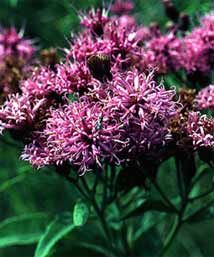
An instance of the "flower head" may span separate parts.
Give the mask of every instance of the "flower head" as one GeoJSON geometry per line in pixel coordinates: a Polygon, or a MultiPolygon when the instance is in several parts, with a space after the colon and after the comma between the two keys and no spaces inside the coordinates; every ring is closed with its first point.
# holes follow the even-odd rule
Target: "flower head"
{"type": "Polygon", "coordinates": [[[32,41],[27,39],[24,39],[21,32],[20,31],[19,35],[14,27],[12,27],[8,29],[4,29],[1,33],[0,31],[0,58],[5,58],[3,57],[10,55],[8,56],[14,55],[20,57],[24,59],[30,59],[35,51],[35,49],[32,44],[32,41]]]}
{"type": "Polygon", "coordinates": [[[93,8],[88,14],[87,16],[83,16],[81,19],[81,20],[80,24],[84,26],[91,31],[93,35],[99,36],[103,35],[104,31],[104,26],[108,23],[109,19],[107,13],[103,8],[103,10],[99,9],[95,11],[93,8]]]}
{"type": "Polygon", "coordinates": [[[120,14],[127,13],[133,10],[134,9],[134,5],[132,1],[128,0],[116,0],[114,4],[111,6],[111,10],[112,12],[120,15],[120,14]]]}
{"type": "Polygon", "coordinates": [[[213,58],[214,54],[214,16],[212,12],[210,15],[207,15],[201,19],[201,26],[197,27],[188,35],[184,38],[181,45],[180,56],[180,60],[181,66],[185,68],[189,73],[193,72],[198,71],[202,72],[206,74],[211,70],[214,64],[213,58]]]}
{"type": "Polygon", "coordinates": [[[193,145],[196,149],[202,147],[214,148],[214,120],[213,118],[209,118],[205,115],[201,116],[199,112],[191,112],[188,117],[187,130],[189,136],[192,140],[193,141],[193,145]]]}
{"type": "Polygon", "coordinates": [[[74,166],[78,168],[79,172],[83,173],[87,170],[91,169],[96,166],[102,167],[103,161],[107,160],[111,162],[117,159],[116,153],[121,150],[120,143],[116,142],[120,138],[119,127],[115,120],[111,116],[110,112],[102,109],[104,108],[98,103],[96,104],[84,102],[78,103],[76,102],[52,112],[51,117],[48,119],[46,128],[43,132],[41,140],[40,138],[25,148],[23,158],[29,160],[34,166],[41,166],[41,155],[43,155],[43,165],[52,164],[58,165],[68,161],[74,166]],[[39,142],[41,141],[45,142],[42,144],[39,142]]]}
{"type": "Polygon", "coordinates": [[[31,100],[28,96],[15,94],[16,95],[11,95],[9,98],[0,109],[0,131],[2,134],[2,131],[6,129],[21,130],[27,128],[32,128],[34,119],[35,118],[38,111],[41,107],[44,107],[45,99],[38,100],[31,100]]]}
{"type": "Polygon", "coordinates": [[[195,100],[196,108],[200,110],[207,109],[214,109],[214,85],[209,85],[209,86],[199,91],[198,95],[197,95],[195,100]]]}
{"type": "Polygon", "coordinates": [[[0,86],[1,102],[4,102],[9,94],[20,93],[19,82],[22,79],[26,78],[29,74],[29,63],[31,60],[35,51],[35,49],[31,41],[23,38],[22,32],[18,33],[13,27],[11,28],[2,30],[0,33],[0,86]]]}
{"type": "Polygon", "coordinates": [[[167,72],[171,70],[175,70],[179,68],[180,65],[179,60],[179,54],[178,50],[180,49],[180,40],[176,38],[174,34],[172,33],[165,35],[160,35],[162,36],[152,38],[146,45],[145,49],[143,52],[142,60],[142,64],[146,67],[150,67],[158,69],[157,70],[157,72],[162,74],[167,72]]]}

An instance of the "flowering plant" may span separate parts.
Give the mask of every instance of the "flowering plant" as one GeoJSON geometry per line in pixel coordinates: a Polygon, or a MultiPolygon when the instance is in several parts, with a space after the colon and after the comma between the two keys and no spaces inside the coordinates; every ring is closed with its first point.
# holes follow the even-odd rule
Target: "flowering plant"
{"type": "Polygon", "coordinates": [[[203,188],[202,178],[211,174],[214,163],[214,119],[212,112],[214,105],[214,86],[212,82],[214,47],[214,13],[210,12],[200,19],[198,26],[191,27],[190,17],[186,14],[180,14],[170,0],[163,0],[166,14],[173,23],[163,32],[156,23],[148,27],[142,24],[138,25],[134,15],[130,14],[134,7],[133,2],[117,0],[111,7],[111,11],[104,8],[90,11],[86,14],[80,14],[80,23],[83,28],[77,35],[73,35],[68,48],[63,50],[65,57],[58,61],[53,50],[41,52],[42,62],[33,57],[35,50],[31,41],[23,39],[13,28],[2,32],[0,36],[0,63],[2,104],[0,108],[0,131],[3,135],[7,130],[12,139],[21,141],[24,145],[21,158],[37,169],[48,167],[54,172],[65,178],[71,185],[77,189],[82,198],[74,207],[72,220],[63,216],[63,222],[58,218],[51,223],[39,242],[35,253],[36,257],[47,256],[57,241],[75,228],[84,225],[88,219],[92,221],[95,213],[103,231],[98,231],[94,239],[104,234],[105,243],[96,247],[95,243],[82,242],[83,247],[92,248],[106,256],[137,256],[142,254],[136,246],[148,228],[144,222],[147,217],[154,220],[154,226],[161,219],[173,221],[171,228],[167,228],[167,234],[153,252],[154,256],[165,256],[170,249],[171,244],[183,225],[193,222],[203,212],[209,212],[212,205],[213,182],[210,183],[210,189],[203,188]],[[168,168],[171,175],[170,185],[175,185],[170,196],[166,193],[160,182],[168,168]],[[54,237],[44,246],[52,229],[57,231],[54,237]],[[198,208],[194,203],[202,199],[207,201],[198,208]]]}

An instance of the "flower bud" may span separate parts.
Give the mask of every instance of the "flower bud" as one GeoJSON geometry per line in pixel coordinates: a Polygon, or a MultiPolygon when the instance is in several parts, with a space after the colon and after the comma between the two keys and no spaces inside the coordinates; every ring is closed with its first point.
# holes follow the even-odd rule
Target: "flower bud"
{"type": "Polygon", "coordinates": [[[165,14],[166,12],[167,17],[169,17],[172,21],[177,22],[179,17],[179,13],[175,6],[174,5],[171,0],[163,0],[163,4],[165,9],[165,14]]]}
{"type": "Polygon", "coordinates": [[[180,14],[179,21],[179,29],[182,31],[187,31],[189,27],[190,23],[189,15],[185,13],[181,13],[183,14],[180,14]]]}
{"type": "Polygon", "coordinates": [[[43,65],[50,66],[51,69],[54,70],[55,63],[56,65],[58,61],[58,57],[57,54],[56,49],[52,48],[48,49],[45,49],[40,52],[40,57],[43,65]]]}
{"type": "Polygon", "coordinates": [[[106,79],[111,80],[112,80],[111,67],[110,57],[106,55],[102,54],[96,54],[98,55],[93,55],[88,58],[87,63],[89,69],[93,77],[101,81],[102,82],[106,80],[106,79]]]}

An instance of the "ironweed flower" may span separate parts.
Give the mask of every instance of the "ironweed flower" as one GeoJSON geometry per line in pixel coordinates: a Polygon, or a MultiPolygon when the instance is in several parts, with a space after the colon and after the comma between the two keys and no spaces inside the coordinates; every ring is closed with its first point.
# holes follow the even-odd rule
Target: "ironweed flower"
{"type": "Polygon", "coordinates": [[[148,67],[156,68],[158,73],[163,74],[167,73],[167,72],[179,69],[180,65],[179,60],[179,54],[178,50],[180,49],[180,40],[175,37],[174,33],[170,33],[166,35],[160,35],[162,36],[152,38],[146,45],[145,50],[143,50],[142,59],[142,63],[145,68],[148,67]]]}
{"type": "Polygon", "coordinates": [[[42,166],[49,164],[54,164],[59,165],[66,161],[70,161],[73,166],[77,167],[81,174],[97,165],[102,167],[104,159],[110,162],[114,160],[119,161],[117,157],[117,152],[121,150],[122,142],[119,141],[120,135],[120,131],[119,124],[112,118],[109,110],[104,110],[100,103],[90,103],[84,101],[82,102],[76,102],[57,110],[53,111],[50,118],[48,119],[46,127],[40,138],[25,148],[23,158],[28,160],[35,166],[41,166],[41,157],[40,153],[44,154],[46,151],[46,155],[42,166]],[[41,146],[40,140],[44,142],[41,146]]]}
{"type": "Polygon", "coordinates": [[[193,145],[196,149],[201,147],[214,148],[214,120],[213,118],[209,118],[205,115],[201,116],[199,112],[191,112],[189,114],[187,126],[187,131],[189,136],[192,140],[193,141],[193,145]]]}
{"type": "Polygon", "coordinates": [[[213,58],[214,54],[214,14],[212,13],[207,15],[201,19],[201,23],[199,27],[197,27],[188,35],[181,41],[180,58],[180,63],[182,67],[190,73],[192,72],[199,71],[206,74],[210,72],[214,64],[213,58]]]}
{"type": "Polygon", "coordinates": [[[32,40],[24,39],[22,33],[23,35],[23,32],[17,33],[16,29],[12,26],[11,28],[0,31],[0,59],[2,59],[8,56],[14,55],[26,60],[31,58],[35,51],[35,49],[32,44],[32,40]]]}
{"type": "Polygon", "coordinates": [[[32,76],[28,79],[21,82],[21,89],[23,93],[27,95],[31,95],[37,97],[41,97],[45,96],[49,93],[53,91],[55,91],[55,85],[54,81],[55,77],[55,73],[52,71],[47,67],[42,67],[33,71],[32,76]]]}
{"type": "Polygon", "coordinates": [[[209,109],[214,109],[214,85],[209,85],[209,86],[199,91],[198,95],[196,96],[195,103],[196,107],[198,110],[209,109]]]}
{"type": "Polygon", "coordinates": [[[128,0],[116,0],[114,4],[111,7],[112,14],[113,13],[118,14],[118,15],[126,13],[128,13],[134,9],[134,3],[132,1],[128,0]]]}
{"type": "Polygon", "coordinates": [[[158,147],[165,144],[170,137],[170,134],[167,125],[169,121],[176,113],[178,105],[173,99],[175,92],[174,90],[165,90],[163,86],[156,83],[153,79],[153,73],[151,73],[147,76],[144,74],[140,74],[136,71],[132,72],[128,72],[126,76],[119,75],[113,79],[113,96],[108,103],[109,107],[115,111],[124,125],[125,132],[125,137],[129,140],[128,153],[131,154],[131,152],[140,153],[143,151],[158,147]]]}
{"type": "Polygon", "coordinates": [[[50,116],[47,120],[45,129],[38,135],[41,135],[25,148],[23,158],[30,161],[33,165],[38,167],[50,164],[60,165],[68,161],[82,173],[96,166],[102,167],[104,162],[119,164],[128,161],[132,158],[136,158],[136,154],[141,155],[145,150],[151,151],[166,143],[170,139],[170,135],[167,124],[171,118],[175,115],[178,104],[173,100],[174,94],[174,90],[165,90],[161,85],[159,86],[154,82],[151,73],[148,77],[135,71],[124,74],[119,74],[111,81],[105,83],[106,88],[110,93],[95,100],[91,96],[94,90],[96,95],[96,87],[77,101],[52,111],[50,116]],[[42,163],[41,155],[43,156],[44,163],[42,163]]]}
{"type": "Polygon", "coordinates": [[[112,45],[109,39],[99,39],[95,40],[87,31],[83,31],[72,43],[70,49],[66,50],[68,61],[71,57],[75,62],[81,62],[85,63],[88,57],[95,54],[104,54],[108,55],[111,53],[112,45]]]}
{"type": "Polygon", "coordinates": [[[30,78],[21,82],[21,88],[23,93],[36,97],[40,98],[41,97],[46,97],[52,93],[55,93],[59,95],[66,95],[70,93],[78,92],[80,93],[88,89],[89,85],[92,81],[92,77],[89,71],[86,66],[77,64],[66,63],[68,64],[59,64],[55,66],[55,71],[54,71],[47,67],[42,67],[35,70],[30,78]]]}
{"type": "Polygon", "coordinates": [[[214,135],[213,120],[194,111],[196,104],[198,109],[202,109],[206,107],[213,108],[212,85],[199,92],[195,100],[195,90],[182,88],[179,92],[180,96],[177,101],[175,89],[166,90],[162,84],[155,81],[155,76],[183,69],[190,73],[197,71],[206,73],[212,67],[210,54],[213,49],[212,35],[213,25],[212,14],[203,18],[200,26],[187,35],[176,36],[176,29],[164,35],[156,24],[149,27],[137,26],[133,17],[126,14],[120,17],[107,17],[107,13],[103,10],[93,11],[87,16],[82,16],[81,24],[86,28],[71,42],[70,49],[66,50],[66,61],[54,65],[54,69],[43,65],[34,70],[31,76],[20,83],[20,93],[9,97],[0,110],[0,124],[1,132],[5,129],[21,131],[30,127],[22,158],[38,168],[48,165],[58,166],[68,164],[76,168],[79,174],[83,174],[87,171],[96,168],[102,169],[105,163],[116,165],[124,165],[134,163],[143,156],[152,159],[166,152],[168,146],[176,148],[178,145],[197,149],[203,147],[214,147],[214,135]]]}
{"type": "Polygon", "coordinates": [[[71,44],[70,49],[66,50],[67,60],[73,59],[76,62],[86,63],[89,58],[94,55],[105,55],[109,56],[113,63],[118,62],[118,66],[124,68],[125,64],[131,66],[133,57],[139,55],[138,40],[135,30],[135,21],[129,17],[111,18],[103,25],[103,32],[102,37],[95,37],[90,33],[88,29],[83,31],[78,37],[74,38],[71,44]]]}
{"type": "Polygon", "coordinates": [[[23,39],[23,32],[17,33],[16,29],[12,27],[11,28],[0,31],[0,85],[1,103],[5,101],[5,100],[9,94],[20,93],[19,82],[20,80],[26,78],[30,72],[29,71],[29,63],[31,60],[35,51],[31,40],[23,39]]]}
{"type": "Polygon", "coordinates": [[[30,127],[33,126],[33,121],[40,107],[44,105],[45,99],[37,99],[33,100],[28,97],[29,96],[16,94],[14,95],[10,95],[8,100],[0,107],[0,130],[1,134],[5,129],[21,130],[26,127],[30,127]]]}
{"type": "Polygon", "coordinates": [[[95,11],[93,8],[86,16],[81,17],[81,22],[79,23],[89,29],[92,33],[93,34],[97,36],[102,36],[104,32],[104,27],[109,21],[109,19],[107,13],[104,8],[103,10],[99,9],[95,11]]]}

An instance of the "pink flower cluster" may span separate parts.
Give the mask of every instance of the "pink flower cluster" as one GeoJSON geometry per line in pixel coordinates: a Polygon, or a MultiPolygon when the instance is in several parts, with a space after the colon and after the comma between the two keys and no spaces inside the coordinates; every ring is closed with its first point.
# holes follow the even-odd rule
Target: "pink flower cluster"
{"type": "Polygon", "coordinates": [[[24,39],[22,33],[23,35],[23,32],[17,33],[16,29],[12,26],[11,28],[0,31],[0,61],[1,61],[6,57],[11,55],[16,56],[25,60],[27,60],[31,58],[35,51],[35,49],[32,44],[32,40],[24,39]]]}
{"type": "Polygon", "coordinates": [[[42,133],[36,134],[35,140],[30,144],[26,146],[23,158],[30,161],[33,165],[38,167],[50,164],[61,164],[68,160],[74,166],[79,168],[80,174],[97,165],[101,167],[104,161],[111,163],[118,164],[136,157],[146,151],[152,151],[156,150],[170,139],[170,134],[167,125],[169,121],[176,113],[178,105],[173,99],[175,93],[174,90],[167,91],[161,85],[157,85],[151,74],[148,77],[135,71],[123,74],[119,74],[113,81],[105,85],[106,94],[105,96],[98,94],[98,98],[93,99],[93,94],[96,94],[96,87],[77,101],[71,103],[67,103],[59,108],[51,110],[50,116],[47,120],[46,126],[42,133]]]}
{"type": "Polygon", "coordinates": [[[209,85],[209,86],[199,91],[198,95],[196,97],[195,101],[197,109],[201,110],[206,109],[210,109],[214,110],[214,85],[209,85]]]}
{"type": "MultiPolygon", "coordinates": [[[[196,149],[203,146],[214,147],[214,121],[191,110],[192,95],[184,99],[188,104],[188,108],[180,104],[175,95],[175,89],[165,89],[163,85],[155,80],[158,74],[184,69],[189,73],[197,70],[205,72],[211,69],[210,53],[213,49],[213,13],[202,19],[200,27],[193,30],[190,34],[178,37],[175,30],[164,35],[157,26],[137,26],[135,19],[128,15],[109,17],[105,11],[99,9],[81,17],[81,23],[84,27],[83,31],[71,40],[70,49],[66,49],[66,56],[65,61],[51,68],[42,66],[34,70],[30,78],[23,80],[20,84],[20,93],[9,97],[0,109],[0,131],[2,132],[6,129],[23,132],[23,140],[27,129],[27,141],[22,157],[34,166],[39,168],[48,165],[61,165],[68,163],[77,169],[80,174],[96,167],[102,168],[105,162],[116,165],[136,160],[143,155],[154,156],[174,140],[171,133],[170,124],[183,115],[185,133],[196,149]]],[[[208,89],[201,90],[196,99],[199,109],[213,106],[213,100],[210,96],[212,85],[208,89]]],[[[117,1],[112,8],[116,13],[127,12],[133,9],[129,1],[117,1]]]]}
{"type": "Polygon", "coordinates": [[[111,7],[111,11],[114,13],[119,14],[128,13],[134,9],[134,5],[132,1],[128,0],[116,0],[114,4],[111,7]]]}
{"type": "MultiPolygon", "coordinates": [[[[213,59],[214,45],[213,41],[214,27],[214,14],[212,13],[202,18],[200,26],[196,27],[191,33],[181,36],[178,33],[179,26],[175,26],[164,35],[157,26],[151,26],[149,29],[142,25],[138,26],[134,17],[126,14],[119,17],[114,17],[108,18],[106,12],[98,10],[97,12],[90,12],[88,16],[82,17],[81,23],[87,28],[78,37],[73,40],[70,48],[67,52],[68,59],[72,57],[75,60],[85,62],[88,57],[96,53],[107,54],[110,56],[113,63],[117,63],[120,68],[125,65],[137,67],[140,71],[145,71],[146,69],[155,68],[158,74],[164,74],[171,71],[177,71],[183,69],[189,73],[193,73],[199,71],[206,74],[210,72],[213,67],[213,59]]],[[[126,3],[118,1],[114,5],[126,3]]]]}
{"type": "Polygon", "coordinates": [[[209,118],[205,115],[203,115],[201,116],[199,112],[193,112],[189,114],[188,121],[187,130],[190,137],[193,141],[193,144],[196,149],[200,147],[207,147],[213,149],[214,147],[214,118],[209,118]]]}
{"type": "Polygon", "coordinates": [[[190,34],[185,37],[181,43],[180,56],[180,61],[181,67],[185,68],[189,72],[200,71],[204,73],[208,73],[213,67],[214,63],[213,59],[214,53],[214,13],[210,13],[210,14],[201,19],[201,25],[193,30],[190,34]]]}
{"type": "Polygon", "coordinates": [[[17,33],[14,27],[0,31],[0,84],[1,104],[9,94],[20,92],[19,84],[19,80],[29,73],[30,69],[29,64],[32,60],[35,50],[31,40],[25,39],[23,37],[23,32],[17,33]]]}
{"type": "Polygon", "coordinates": [[[89,88],[91,83],[92,83],[93,79],[89,71],[86,66],[82,66],[78,64],[65,63],[67,64],[56,65],[56,70],[54,71],[47,67],[41,67],[36,69],[32,72],[32,76],[28,79],[21,82],[21,89],[24,94],[33,96],[39,98],[50,95],[51,93],[55,93],[60,95],[83,91],[89,88]]]}
{"type": "Polygon", "coordinates": [[[166,73],[172,71],[183,69],[189,73],[191,73],[199,71],[203,73],[208,74],[212,69],[214,65],[213,59],[214,49],[214,14],[210,12],[210,14],[201,19],[201,23],[199,27],[197,27],[190,33],[183,37],[176,36],[177,31],[174,29],[168,34],[164,35],[160,34],[159,36],[153,38],[147,42],[143,51],[144,66],[148,66],[156,67],[158,73],[166,73]]]}

